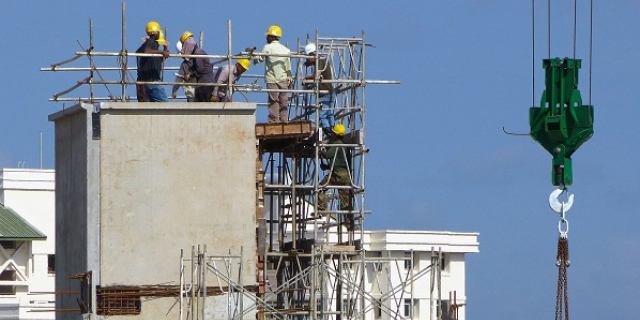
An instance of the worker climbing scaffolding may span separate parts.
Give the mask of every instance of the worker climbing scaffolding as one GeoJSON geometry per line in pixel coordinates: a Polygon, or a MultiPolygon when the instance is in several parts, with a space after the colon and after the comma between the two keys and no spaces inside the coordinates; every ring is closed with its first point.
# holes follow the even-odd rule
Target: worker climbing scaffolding
{"type": "MultiPolygon", "coordinates": [[[[545,70],[545,89],[542,94],[539,107],[531,107],[529,111],[530,136],[552,155],[551,183],[559,188],[550,193],[549,204],[552,210],[560,215],[558,226],[559,233],[556,262],[558,269],[558,276],[555,315],[555,320],[569,319],[569,307],[567,269],[570,265],[568,240],[569,222],[566,216],[567,212],[573,204],[574,195],[569,193],[568,188],[573,182],[572,154],[593,135],[594,109],[592,105],[583,103],[578,86],[579,70],[582,65],[582,60],[576,58],[577,0],[574,0],[573,58],[551,58],[551,4],[549,0],[547,9],[548,19],[549,54],[548,58],[543,60],[542,65],[545,70]],[[566,201],[559,201],[562,195],[566,196],[566,201]]],[[[533,56],[535,66],[535,10],[533,10],[533,56]]],[[[589,37],[589,46],[591,51],[592,33],[589,37]]],[[[591,1],[591,18],[593,10],[593,1],[591,1]]],[[[591,53],[590,51],[589,66],[591,66],[591,53]]],[[[531,1],[534,9],[536,1],[531,1]]],[[[535,74],[533,81],[535,93],[535,74]]],[[[591,98],[589,93],[589,103],[591,98]]]]}

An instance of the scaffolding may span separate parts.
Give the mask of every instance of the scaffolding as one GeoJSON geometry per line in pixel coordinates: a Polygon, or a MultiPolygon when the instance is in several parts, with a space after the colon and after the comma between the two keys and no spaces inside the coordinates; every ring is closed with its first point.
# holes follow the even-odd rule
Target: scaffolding
{"type": "MultiPolygon", "coordinates": [[[[364,276],[365,262],[362,244],[364,230],[365,204],[364,174],[366,149],[364,137],[365,123],[365,52],[366,44],[364,34],[358,38],[337,38],[321,37],[316,33],[315,38],[298,44],[299,52],[309,42],[315,43],[318,57],[310,68],[303,68],[302,60],[298,60],[295,85],[303,92],[293,94],[290,108],[294,121],[306,121],[311,125],[292,132],[275,135],[259,135],[259,159],[263,161],[264,187],[258,206],[264,205],[265,244],[258,247],[266,250],[258,254],[265,262],[263,272],[266,278],[263,298],[288,318],[305,319],[326,319],[359,318],[358,314],[364,309],[364,276]],[[322,179],[321,150],[331,146],[339,148],[347,159],[349,185],[331,185],[331,179],[322,179]],[[337,145],[326,139],[327,124],[321,124],[321,112],[332,114],[334,122],[343,124],[347,130],[343,144],[337,145]],[[319,197],[321,193],[330,200],[328,206],[319,211],[319,197]],[[329,68],[332,79],[321,79],[322,67],[329,68]],[[349,204],[338,201],[340,192],[349,194],[349,204]],[[335,99],[320,104],[323,95],[335,95],[335,99]],[[333,92],[324,92],[322,84],[331,84],[333,92]]],[[[274,318],[273,312],[264,312],[265,318],[274,318]]],[[[325,175],[332,175],[330,165],[325,175]]]]}
{"type": "MultiPolygon", "coordinates": [[[[206,319],[208,297],[222,296],[227,302],[226,318],[231,319],[379,319],[383,314],[390,319],[411,319],[401,312],[404,295],[413,295],[413,282],[426,274],[431,273],[432,293],[439,283],[440,260],[436,254],[431,265],[419,270],[411,269],[404,278],[396,279],[390,275],[398,268],[398,259],[367,256],[364,247],[365,217],[370,214],[365,205],[365,160],[368,150],[365,142],[366,84],[398,84],[397,81],[366,80],[366,49],[372,46],[365,41],[365,34],[351,38],[323,37],[316,31],[315,35],[298,41],[290,57],[294,68],[292,88],[284,90],[267,89],[257,82],[263,76],[245,75],[240,83],[226,83],[232,93],[243,95],[247,93],[286,92],[289,96],[289,123],[256,124],[258,174],[256,178],[257,253],[238,252],[223,256],[207,256],[206,246],[193,248],[191,257],[180,256],[180,284],[177,293],[174,287],[170,293],[180,301],[180,319],[206,319]],[[325,177],[331,174],[332,166],[323,167],[322,151],[331,146],[341,149],[347,159],[349,184],[333,185],[325,177]],[[336,144],[328,139],[321,117],[329,113],[333,122],[343,124],[347,131],[342,144],[336,144]],[[310,55],[304,54],[304,46],[313,42],[317,47],[315,63],[303,64],[310,55]],[[256,268],[257,279],[242,279],[242,268],[256,268]],[[245,266],[243,256],[257,254],[257,266],[245,266]],[[322,194],[330,204],[320,211],[318,198],[322,194]],[[318,75],[328,67],[332,76],[328,80],[318,75]],[[348,194],[348,204],[339,201],[341,191],[348,194]],[[191,268],[189,277],[185,270],[187,266],[191,268]],[[327,93],[333,97],[327,104],[327,93]]],[[[94,103],[102,101],[124,101],[135,100],[127,94],[128,86],[143,83],[131,80],[129,58],[148,55],[128,52],[125,46],[125,7],[123,3],[122,12],[122,48],[120,52],[99,52],[94,50],[93,26],[90,22],[90,45],[70,59],[40,70],[86,72],[90,73],[72,87],[54,95],[49,101],[63,102],[68,101],[94,103]],[[90,67],[61,67],[82,57],[88,57],[90,67]],[[116,59],[116,67],[97,67],[96,57],[116,59]],[[89,86],[89,97],[67,97],[70,93],[82,86],[89,86]],[[107,72],[117,72],[119,80],[109,80],[102,75],[107,72]],[[96,95],[96,86],[105,87],[107,97],[96,95]],[[113,93],[112,87],[119,88],[120,94],[113,93]]],[[[231,40],[231,20],[228,24],[228,51],[226,55],[198,55],[216,60],[212,64],[229,63],[238,58],[252,59],[269,55],[245,50],[233,55],[231,40]]],[[[171,54],[169,59],[195,56],[171,54]]],[[[155,84],[174,86],[175,82],[163,81],[155,84]]],[[[165,72],[178,68],[164,67],[165,72]]]]}
{"type": "MultiPolygon", "coordinates": [[[[242,273],[243,265],[242,250],[240,255],[207,256],[206,246],[193,246],[190,257],[185,257],[181,251],[179,304],[181,320],[226,319],[414,319],[419,317],[411,310],[407,311],[406,300],[414,301],[414,282],[430,275],[431,319],[456,319],[457,308],[463,306],[453,303],[446,311],[440,302],[441,270],[442,251],[431,251],[431,264],[421,269],[413,267],[413,251],[409,260],[386,257],[367,256],[362,260],[353,259],[348,252],[322,252],[318,263],[303,269],[282,267],[288,274],[287,280],[281,282],[269,281],[270,289],[264,292],[254,284],[243,284],[242,273]],[[310,298],[302,296],[303,287],[323,288],[316,304],[312,304],[310,298]],[[218,302],[224,301],[225,309],[206,307],[216,300],[207,301],[206,297],[218,297],[218,302]],[[396,279],[398,272],[408,260],[410,266],[406,273],[396,279]],[[371,279],[366,283],[362,280],[365,276],[371,279]],[[307,304],[293,305],[305,300],[307,304]]],[[[301,267],[305,258],[297,255],[295,265],[301,267]]],[[[271,276],[279,273],[278,268],[270,270],[271,276]]]]}

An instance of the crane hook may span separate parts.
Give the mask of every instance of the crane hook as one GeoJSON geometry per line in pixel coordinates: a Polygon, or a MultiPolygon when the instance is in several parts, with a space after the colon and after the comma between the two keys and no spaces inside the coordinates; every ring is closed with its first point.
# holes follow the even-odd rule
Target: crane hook
{"type": "Polygon", "coordinates": [[[568,235],[569,227],[569,222],[565,216],[566,212],[570,209],[573,204],[574,194],[569,194],[566,188],[561,188],[553,191],[550,195],[549,200],[549,204],[552,210],[560,214],[561,218],[558,224],[558,231],[560,235],[560,238],[566,239],[568,235]],[[561,202],[559,199],[560,195],[566,191],[568,196],[567,202],[561,202]]]}
{"type": "Polygon", "coordinates": [[[564,214],[570,209],[573,204],[574,196],[573,194],[569,194],[566,189],[559,189],[552,191],[549,197],[549,204],[551,209],[557,213],[559,213],[564,219],[564,214]],[[568,197],[567,202],[561,202],[559,199],[560,195],[566,191],[568,197]]]}

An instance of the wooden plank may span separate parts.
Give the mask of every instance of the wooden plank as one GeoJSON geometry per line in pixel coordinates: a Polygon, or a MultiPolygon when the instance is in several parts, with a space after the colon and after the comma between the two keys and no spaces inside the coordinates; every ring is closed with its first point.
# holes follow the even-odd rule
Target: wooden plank
{"type": "Polygon", "coordinates": [[[256,124],[256,137],[259,139],[276,138],[299,137],[307,137],[311,136],[313,132],[313,128],[310,121],[293,121],[285,123],[262,123],[256,124]]]}

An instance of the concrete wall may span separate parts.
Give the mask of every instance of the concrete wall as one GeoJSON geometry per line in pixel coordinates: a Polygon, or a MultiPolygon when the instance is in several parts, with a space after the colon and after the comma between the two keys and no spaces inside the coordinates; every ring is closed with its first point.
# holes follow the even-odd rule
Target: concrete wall
{"type": "MultiPolygon", "coordinates": [[[[238,254],[241,246],[248,252],[255,252],[255,108],[239,104],[223,108],[187,108],[190,104],[178,108],[163,104],[167,108],[151,109],[136,103],[103,104],[101,119],[101,147],[102,239],[101,248],[102,264],[101,284],[154,284],[178,280],[176,274],[181,248],[189,251],[192,245],[206,244],[209,254],[227,254],[229,249],[238,254]]],[[[245,276],[250,277],[255,268],[247,267],[245,276]]]]}
{"type": "MultiPolygon", "coordinates": [[[[71,107],[49,116],[49,121],[55,121],[55,135],[56,227],[56,291],[79,291],[79,282],[69,278],[74,274],[86,272],[93,269],[99,272],[99,267],[95,262],[95,257],[98,249],[95,245],[95,241],[99,236],[98,225],[90,222],[92,218],[90,214],[95,214],[95,208],[92,212],[92,203],[95,204],[95,196],[89,197],[89,169],[96,158],[96,150],[97,142],[91,139],[91,114],[93,110],[93,105],[84,104],[71,107]]],[[[56,301],[56,308],[66,309],[78,307],[75,295],[58,295],[56,301]]],[[[56,313],[56,319],[76,319],[79,315],[71,313],[56,313]]]]}
{"type": "MultiPolygon", "coordinates": [[[[244,250],[243,278],[247,284],[255,284],[256,249],[255,226],[255,104],[243,103],[103,103],[99,105],[100,115],[100,140],[92,140],[91,115],[94,106],[85,105],[49,117],[56,122],[56,161],[58,244],[57,249],[60,260],[69,259],[62,267],[69,270],[69,274],[94,270],[94,281],[101,286],[179,284],[180,249],[189,257],[192,246],[207,245],[207,255],[240,254],[240,247],[244,250]]],[[[174,297],[150,300],[143,299],[141,316],[118,317],[122,319],[154,319],[178,316],[178,305],[167,313],[175,301],[174,297]]],[[[68,287],[64,278],[58,281],[57,291],[68,287]]]]}

